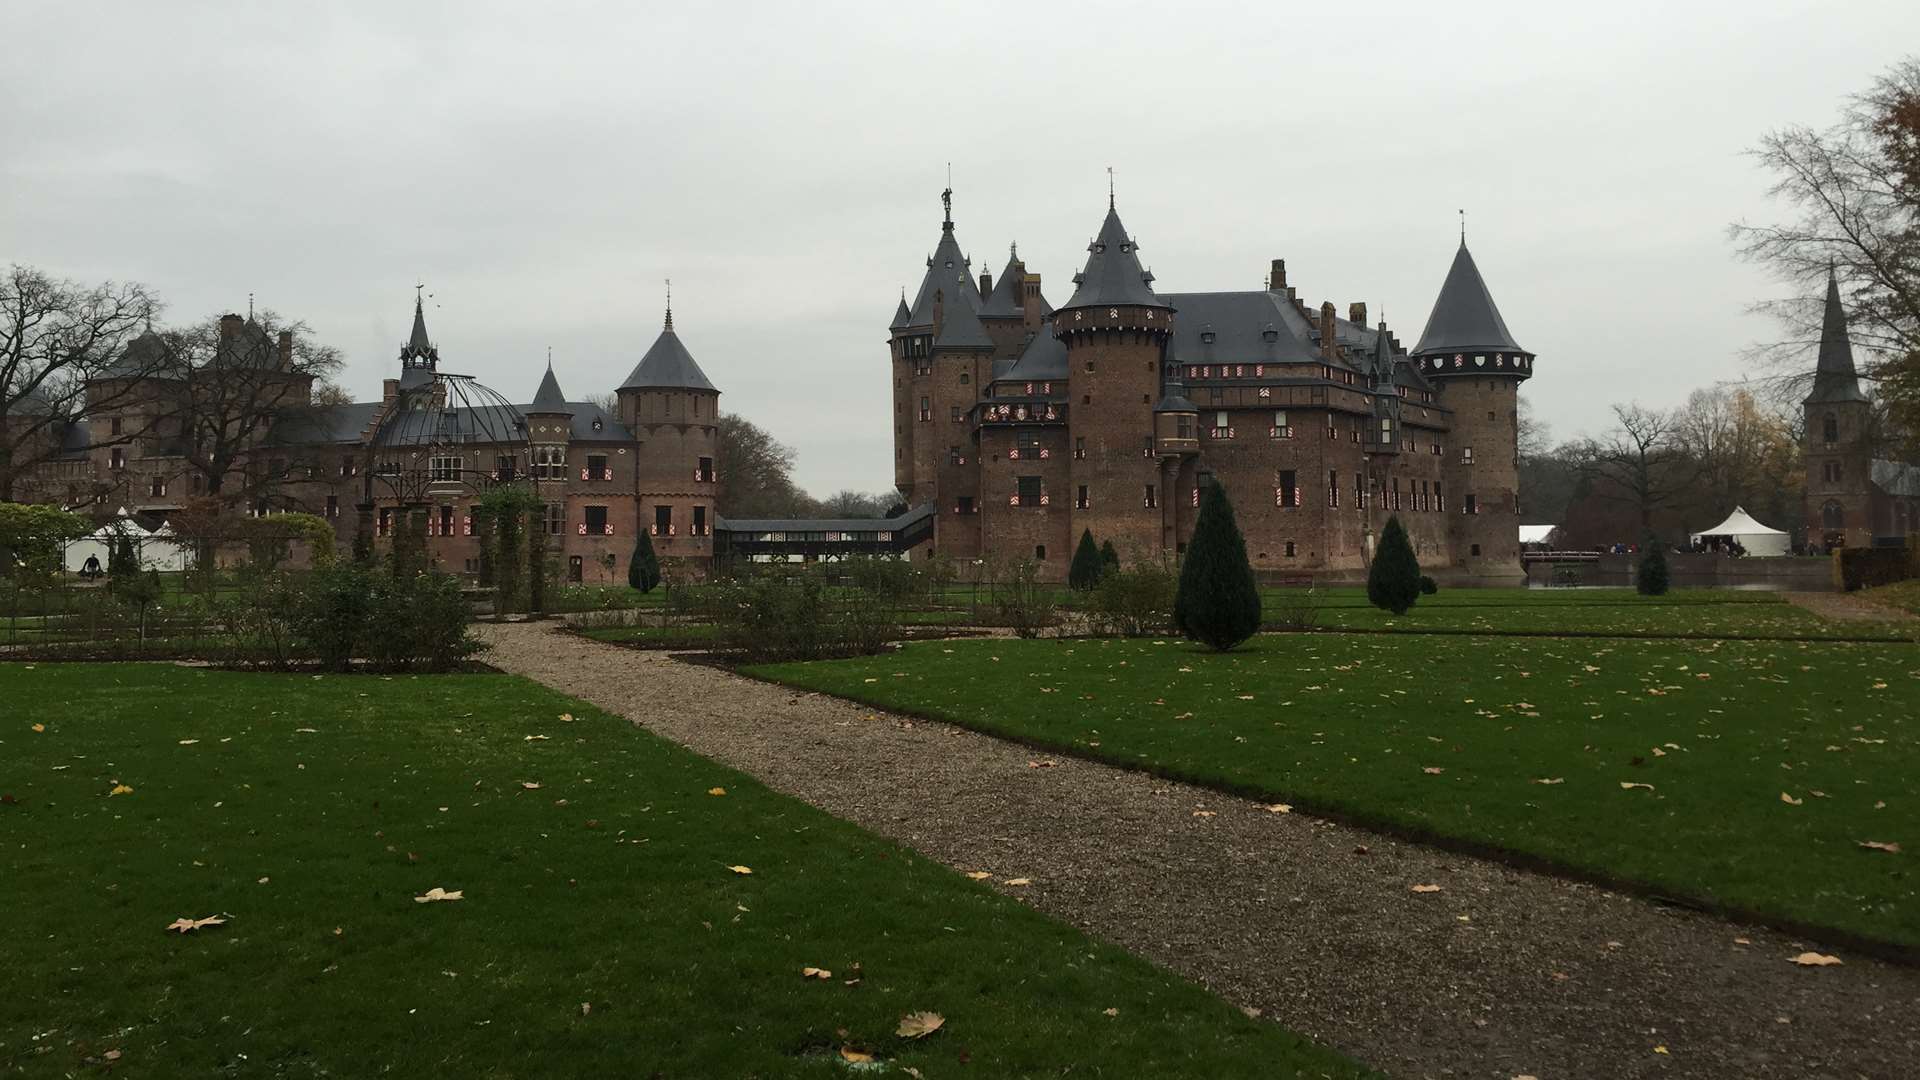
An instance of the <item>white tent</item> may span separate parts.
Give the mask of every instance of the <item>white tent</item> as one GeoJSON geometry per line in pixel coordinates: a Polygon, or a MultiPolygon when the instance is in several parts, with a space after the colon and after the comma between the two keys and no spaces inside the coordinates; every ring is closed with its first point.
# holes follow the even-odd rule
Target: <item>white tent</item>
{"type": "Polygon", "coordinates": [[[1553,535],[1559,526],[1548,524],[1542,524],[1530,525],[1523,524],[1519,526],[1519,541],[1521,545],[1538,544],[1552,544],[1553,535]]]}
{"type": "Polygon", "coordinates": [[[72,542],[67,546],[64,557],[66,569],[77,574],[82,570],[90,556],[97,560],[100,569],[104,572],[111,560],[111,548],[123,536],[131,538],[138,550],[149,533],[122,507],[114,519],[88,535],[72,542]]]}
{"type": "Polygon", "coordinates": [[[187,570],[191,564],[190,545],[179,540],[169,524],[163,521],[139,546],[142,568],[165,572],[175,572],[187,570]]]}
{"type": "Polygon", "coordinates": [[[1737,505],[1727,519],[1714,528],[1701,531],[1693,536],[1694,541],[1732,540],[1739,543],[1750,556],[1783,556],[1789,553],[1789,533],[1762,525],[1737,505]]]}

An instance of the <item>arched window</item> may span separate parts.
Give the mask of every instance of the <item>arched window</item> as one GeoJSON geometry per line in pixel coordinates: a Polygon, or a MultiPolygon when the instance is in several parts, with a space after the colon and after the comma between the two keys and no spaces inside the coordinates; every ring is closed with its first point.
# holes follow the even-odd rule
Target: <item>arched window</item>
{"type": "Polygon", "coordinates": [[[1823,441],[1830,447],[1839,441],[1839,428],[1837,417],[1830,413],[1825,415],[1822,426],[1823,434],[1823,441]]]}
{"type": "Polygon", "coordinates": [[[1838,530],[1843,528],[1843,510],[1840,503],[1836,501],[1828,501],[1822,506],[1822,527],[1831,530],[1838,530]]]}

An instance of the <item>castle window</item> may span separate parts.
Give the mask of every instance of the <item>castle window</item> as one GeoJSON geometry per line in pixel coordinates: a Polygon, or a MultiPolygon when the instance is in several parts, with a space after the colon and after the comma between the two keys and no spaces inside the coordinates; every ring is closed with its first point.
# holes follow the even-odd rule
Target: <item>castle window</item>
{"type": "Polygon", "coordinates": [[[1300,505],[1300,494],[1297,482],[1296,470],[1281,470],[1279,476],[1276,491],[1276,505],[1287,509],[1296,508],[1300,505]]]}
{"type": "Polygon", "coordinates": [[[387,536],[391,534],[392,524],[392,515],[393,511],[391,507],[381,507],[378,511],[376,522],[376,536],[387,536]]]}
{"type": "MultiPolygon", "coordinates": [[[[495,471],[494,479],[500,482],[510,482],[514,480],[518,469],[518,461],[517,456],[509,455],[501,455],[496,457],[495,471]]],[[[383,469],[391,465],[392,475],[398,475],[398,462],[383,463],[383,469]]]]}
{"type": "Polygon", "coordinates": [[[1401,500],[1400,481],[1397,477],[1392,480],[1392,486],[1390,496],[1390,510],[1398,512],[1401,508],[1401,500]]]}
{"type": "Polygon", "coordinates": [[[603,506],[584,506],[584,521],[586,533],[590,535],[605,535],[611,532],[608,519],[608,507],[603,506]]]}
{"type": "Polygon", "coordinates": [[[1368,504],[1366,479],[1364,473],[1355,472],[1354,498],[1355,506],[1364,510],[1368,504]]]}
{"type": "Polygon", "coordinates": [[[1075,437],[1073,457],[1076,459],[1084,459],[1086,455],[1085,437],[1075,437]]]}
{"type": "Polygon", "coordinates": [[[1340,507],[1340,491],[1337,471],[1330,470],[1328,474],[1327,491],[1327,505],[1333,508],[1340,507]]]}
{"type": "Polygon", "coordinates": [[[453,506],[444,504],[439,507],[438,536],[453,536],[454,522],[453,506]]]}
{"type": "Polygon", "coordinates": [[[697,536],[706,536],[708,531],[706,518],[707,507],[695,505],[692,509],[692,521],[690,529],[690,535],[697,536]]]}
{"type": "Polygon", "coordinates": [[[1044,545],[1036,545],[1034,558],[1043,562],[1046,558],[1046,549],[1044,545]]]}
{"type": "Polygon", "coordinates": [[[1842,478],[1842,466],[1837,462],[1825,462],[1823,466],[1823,480],[1830,484],[1838,484],[1842,478]]]}
{"type": "Polygon", "coordinates": [[[1285,542],[1284,549],[1284,553],[1285,557],[1290,558],[1296,557],[1296,543],[1290,540],[1285,542]]]}
{"type": "Polygon", "coordinates": [[[1149,509],[1157,508],[1157,497],[1155,485],[1151,484],[1146,484],[1143,501],[1143,507],[1149,509]]]}
{"type": "Polygon", "coordinates": [[[1023,476],[1016,479],[1017,487],[1016,502],[1019,507],[1036,507],[1042,505],[1043,496],[1041,478],[1037,476],[1023,476]]]}
{"type": "Polygon", "coordinates": [[[110,452],[110,469],[115,470],[121,470],[125,468],[126,459],[124,450],[120,448],[113,448],[110,452]]]}
{"type": "Polygon", "coordinates": [[[962,410],[959,405],[950,406],[950,422],[961,422],[963,418],[962,414],[962,410]]]}
{"type": "Polygon", "coordinates": [[[150,480],[149,487],[150,497],[158,498],[166,496],[167,485],[166,480],[161,477],[154,477],[150,480]]]}
{"type": "Polygon", "coordinates": [[[1214,437],[1219,438],[1228,437],[1229,425],[1229,414],[1223,410],[1215,413],[1214,428],[1214,437]]]}
{"type": "Polygon", "coordinates": [[[122,418],[116,417],[110,421],[110,432],[112,436],[117,437],[122,434],[122,418]]]}
{"type": "Polygon", "coordinates": [[[970,382],[970,374],[966,372],[961,372],[959,376],[959,383],[962,385],[968,385],[970,382]]]}
{"type": "Polygon", "coordinates": [[[656,505],[654,509],[655,521],[652,527],[652,533],[656,536],[669,536],[673,534],[672,515],[672,507],[668,505],[656,505]]]}
{"type": "Polygon", "coordinates": [[[956,502],[955,513],[962,515],[970,515],[975,513],[974,497],[969,496],[959,496],[956,502]]]}
{"type": "Polygon", "coordinates": [[[1088,374],[1094,372],[1094,361],[1091,359],[1086,359],[1084,366],[1085,370],[1088,374]]]}
{"type": "Polygon", "coordinates": [[[1844,528],[1844,512],[1840,502],[1829,500],[1822,507],[1822,527],[1829,530],[1840,530],[1844,528]]]}
{"type": "Polygon", "coordinates": [[[1475,557],[1481,556],[1481,546],[1478,544],[1472,544],[1470,550],[1470,554],[1475,557]]]}
{"type": "Polygon", "coordinates": [[[1461,464],[1473,464],[1474,460],[1473,447],[1462,447],[1461,452],[1461,464]]]}
{"type": "Polygon", "coordinates": [[[1478,514],[1477,495],[1469,493],[1464,496],[1463,507],[1463,513],[1468,514],[1478,514]]]}
{"type": "Polygon", "coordinates": [[[930,408],[930,399],[926,396],[920,397],[919,414],[919,420],[924,422],[930,420],[931,411],[930,408]]]}
{"type": "Polygon", "coordinates": [[[588,479],[599,480],[611,480],[613,476],[608,457],[603,455],[588,455],[586,469],[588,479]]]}
{"type": "Polygon", "coordinates": [[[1441,512],[1445,512],[1445,502],[1442,484],[1436,480],[1433,487],[1435,502],[1435,510],[1441,512]]]}
{"type": "Polygon", "coordinates": [[[1273,425],[1270,429],[1270,436],[1274,438],[1293,438],[1293,431],[1287,420],[1287,415],[1285,411],[1275,411],[1273,421],[1273,425]]]}
{"type": "Polygon", "coordinates": [[[1151,434],[1143,437],[1143,456],[1152,457],[1154,452],[1154,438],[1151,434]]]}
{"type": "Polygon", "coordinates": [[[714,467],[714,460],[710,455],[697,458],[696,473],[695,478],[697,482],[716,483],[714,467]]]}
{"type": "Polygon", "coordinates": [[[1089,508],[1090,504],[1089,497],[1089,489],[1088,485],[1082,484],[1077,487],[1075,506],[1076,509],[1084,510],[1089,508]]]}
{"type": "Polygon", "coordinates": [[[547,503],[544,508],[545,528],[546,534],[556,536],[564,534],[566,527],[566,508],[564,503],[547,503]]]}
{"type": "Polygon", "coordinates": [[[965,459],[961,453],[961,448],[957,446],[950,446],[949,451],[949,466],[960,466],[965,464],[965,459]]]}
{"type": "Polygon", "coordinates": [[[339,516],[339,496],[330,493],[325,500],[324,516],[329,519],[337,519],[339,516]]]}
{"type": "Polygon", "coordinates": [[[1823,419],[1822,427],[1823,435],[1823,440],[1827,449],[1832,449],[1839,440],[1839,427],[1836,415],[1829,413],[1823,419]]]}
{"type": "Polygon", "coordinates": [[[1182,413],[1176,416],[1176,432],[1177,438],[1185,440],[1194,438],[1194,418],[1188,414],[1182,413]]]}
{"type": "Polygon", "coordinates": [[[457,455],[436,455],[430,458],[430,480],[439,482],[458,481],[463,460],[457,455]]]}

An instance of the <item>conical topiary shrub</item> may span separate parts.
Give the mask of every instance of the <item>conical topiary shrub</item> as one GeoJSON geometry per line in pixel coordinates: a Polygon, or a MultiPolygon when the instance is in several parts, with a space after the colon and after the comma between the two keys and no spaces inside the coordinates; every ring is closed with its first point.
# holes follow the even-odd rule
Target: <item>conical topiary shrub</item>
{"type": "Polygon", "coordinates": [[[1663,544],[1650,531],[1643,539],[1641,557],[1637,566],[1635,584],[1639,595],[1656,596],[1666,594],[1670,584],[1670,571],[1663,544]]]}
{"type": "Polygon", "coordinates": [[[1390,518],[1383,530],[1380,543],[1369,572],[1367,587],[1368,600],[1375,606],[1401,616],[1414,605],[1421,592],[1421,571],[1407,534],[1396,516],[1390,518]]]}
{"type": "Polygon", "coordinates": [[[1241,644],[1260,627],[1262,601],[1229,500],[1219,484],[1208,484],[1205,489],[1193,537],[1186,552],[1175,601],[1175,626],[1184,636],[1223,651],[1241,644]]]}
{"type": "Polygon", "coordinates": [[[634,551],[630,561],[628,579],[630,586],[646,594],[660,583],[660,568],[647,531],[643,528],[639,531],[634,551]]]}
{"type": "Polygon", "coordinates": [[[1084,591],[1091,589],[1097,584],[1102,573],[1101,556],[1089,530],[1084,530],[1070,565],[1067,583],[1071,589],[1084,591]]]}

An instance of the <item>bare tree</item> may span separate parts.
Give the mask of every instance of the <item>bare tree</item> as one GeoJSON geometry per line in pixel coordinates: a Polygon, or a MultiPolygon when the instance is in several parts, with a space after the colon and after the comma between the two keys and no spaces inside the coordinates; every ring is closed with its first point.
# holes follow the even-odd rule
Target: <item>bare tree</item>
{"type": "Polygon", "coordinates": [[[314,343],[302,323],[286,320],[269,311],[245,320],[234,314],[210,320],[167,337],[185,388],[177,401],[179,438],[187,465],[201,475],[207,495],[229,500],[254,494],[255,487],[275,485],[282,477],[257,467],[251,477],[238,470],[252,459],[275,424],[291,421],[313,406],[314,382],[341,366],[336,350],[314,343]],[[238,492],[229,487],[236,478],[242,483],[238,492]]]}
{"type": "Polygon", "coordinates": [[[1854,340],[1874,355],[1862,374],[1880,383],[1882,392],[1908,404],[1902,426],[1914,431],[1920,418],[1920,58],[1907,58],[1883,74],[1868,91],[1850,100],[1838,124],[1822,131],[1796,125],[1768,133],[1751,155],[1776,178],[1769,192],[1787,203],[1797,216],[1778,224],[1737,223],[1729,229],[1743,256],[1765,266],[1804,291],[1799,297],[1761,302],[1755,309],[1777,317],[1785,331],[1785,339],[1762,346],[1758,353],[1782,396],[1797,396],[1813,372],[1806,356],[1819,341],[1825,278],[1831,268],[1841,282],[1854,340]]]}
{"type": "Polygon", "coordinates": [[[1585,440],[1574,449],[1575,466],[1597,497],[1631,504],[1636,508],[1642,531],[1651,529],[1654,511],[1672,503],[1692,485],[1696,471],[1676,437],[1674,416],[1631,405],[1613,405],[1616,427],[1601,438],[1585,440]]]}
{"type": "MultiPolygon", "coordinates": [[[[160,310],[160,304],[143,285],[106,283],[90,286],[53,278],[31,267],[12,265],[0,280],[0,501],[11,501],[35,468],[59,457],[66,432],[89,415],[116,408],[147,392],[142,382],[167,360],[154,350],[128,350],[128,346],[160,310]]],[[[135,439],[139,433],[127,427],[118,434],[104,433],[92,445],[135,439]]]]}
{"type": "Polygon", "coordinates": [[[735,414],[723,414],[719,417],[717,442],[718,508],[722,515],[739,518],[800,516],[811,512],[811,501],[795,486],[791,474],[794,452],[758,426],[735,414]]]}
{"type": "Polygon", "coordinates": [[[1797,519],[1804,483],[1798,442],[1786,415],[1766,408],[1746,387],[1696,389],[1673,417],[1673,442],[1687,458],[1693,474],[1691,511],[1701,515],[1722,516],[1738,504],[1764,513],[1776,522],[1788,516],[1797,519]]]}

